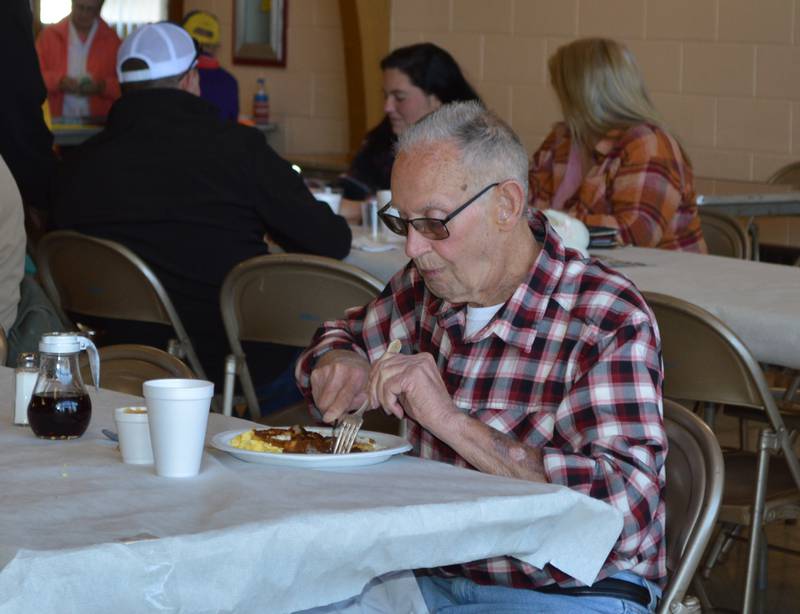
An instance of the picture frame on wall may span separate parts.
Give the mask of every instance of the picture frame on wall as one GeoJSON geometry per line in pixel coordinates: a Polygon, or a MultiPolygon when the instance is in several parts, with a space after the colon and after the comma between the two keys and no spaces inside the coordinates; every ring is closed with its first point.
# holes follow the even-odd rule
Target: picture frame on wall
{"type": "Polygon", "coordinates": [[[235,0],[233,20],[233,52],[232,56],[234,64],[286,67],[286,37],[288,0],[235,0]]]}

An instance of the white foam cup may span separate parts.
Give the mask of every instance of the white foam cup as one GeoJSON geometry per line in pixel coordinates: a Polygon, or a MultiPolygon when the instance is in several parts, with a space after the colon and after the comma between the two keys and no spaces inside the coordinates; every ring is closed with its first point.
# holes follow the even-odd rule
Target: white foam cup
{"type": "Polygon", "coordinates": [[[153,464],[153,455],[150,436],[148,415],[146,407],[120,407],[115,409],[114,415],[119,439],[119,445],[123,462],[129,464],[153,464]]]}
{"type": "Polygon", "coordinates": [[[323,191],[314,191],[313,194],[315,199],[326,203],[335,214],[339,214],[342,194],[337,192],[333,192],[330,188],[327,188],[323,191]]]}
{"type": "Polygon", "coordinates": [[[150,432],[156,474],[165,477],[190,477],[198,474],[201,464],[211,399],[213,395],[214,384],[210,381],[187,379],[160,379],[143,382],[143,391],[148,411],[150,432]]]}
{"type": "Polygon", "coordinates": [[[376,193],[377,200],[379,209],[382,208],[389,203],[392,199],[392,194],[391,190],[378,190],[376,193]]]}

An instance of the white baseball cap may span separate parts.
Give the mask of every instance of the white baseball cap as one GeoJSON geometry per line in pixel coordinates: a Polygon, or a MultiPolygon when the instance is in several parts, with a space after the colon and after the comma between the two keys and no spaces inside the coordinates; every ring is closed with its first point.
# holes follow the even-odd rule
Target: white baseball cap
{"type": "Polygon", "coordinates": [[[148,81],[182,74],[192,68],[198,58],[194,41],[184,29],[167,21],[142,26],[124,40],[119,49],[117,59],[117,74],[120,83],[148,81]],[[127,59],[139,59],[147,64],[147,68],[123,72],[120,67],[127,59]]]}

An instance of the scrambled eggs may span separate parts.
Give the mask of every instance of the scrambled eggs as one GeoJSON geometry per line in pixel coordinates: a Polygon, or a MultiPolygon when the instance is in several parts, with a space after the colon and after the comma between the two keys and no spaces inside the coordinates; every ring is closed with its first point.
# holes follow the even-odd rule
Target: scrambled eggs
{"type": "Polygon", "coordinates": [[[250,430],[242,433],[230,440],[229,445],[240,449],[259,452],[283,453],[282,448],[273,445],[261,439],[254,437],[254,431],[250,430]]]}

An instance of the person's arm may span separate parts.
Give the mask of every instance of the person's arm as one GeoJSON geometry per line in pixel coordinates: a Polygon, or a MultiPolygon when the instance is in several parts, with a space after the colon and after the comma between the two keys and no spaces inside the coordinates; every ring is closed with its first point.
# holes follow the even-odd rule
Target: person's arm
{"type": "Polygon", "coordinates": [[[392,339],[400,339],[405,352],[411,351],[416,345],[416,324],[424,290],[424,284],[411,263],[394,276],[380,296],[366,305],[349,309],[341,319],[325,322],[317,331],[310,345],[296,362],[295,376],[299,387],[307,400],[314,402],[326,421],[331,422],[349,409],[356,409],[366,397],[370,365],[383,355],[392,339]]]}
{"type": "Polygon", "coordinates": [[[640,317],[639,322],[626,324],[612,335],[606,335],[585,352],[577,374],[554,415],[555,427],[554,439],[563,443],[558,446],[536,447],[499,432],[458,410],[444,387],[437,367],[430,355],[394,356],[382,361],[371,375],[370,390],[373,405],[381,404],[397,415],[407,414],[480,471],[523,479],[561,484],[610,503],[635,519],[643,527],[649,523],[660,502],[666,439],[659,408],[661,374],[656,339],[651,326],[640,317]]]}
{"type": "Polygon", "coordinates": [[[35,44],[41,69],[41,73],[48,93],[57,93],[62,90],[61,83],[66,76],[66,63],[61,67],[52,61],[67,51],[64,49],[60,49],[60,45],[58,37],[53,30],[46,28],[40,32],[35,44]]]}
{"type": "Polygon", "coordinates": [[[253,170],[257,175],[262,197],[258,209],[271,239],[287,251],[315,254],[340,259],[349,254],[352,235],[346,220],[341,216],[334,214],[329,206],[316,200],[306,186],[299,174],[266,143],[263,135],[255,129],[240,126],[236,129],[252,131],[251,140],[255,166],[253,170]]]}
{"type": "Polygon", "coordinates": [[[681,176],[691,172],[684,158],[677,159],[674,152],[678,149],[672,146],[667,135],[659,131],[647,131],[626,143],[621,155],[618,168],[612,178],[610,189],[611,214],[595,214],[585,204],[578,202],[569,212],[589,226],[604,226],[618,229],[620,239],[623,243],[644,247],[656,247],[660,242],[667,227],[683,202],[681,176]]]}
{"type": "Polygon", "coordinates": [[[118,99],[121,95],[121,91],[116,71],[116,59],[121,42],[114,31],[109,27],[107,40],[108,42],[102,46],[101,52],[105,54],[105,58],[111,61],[102,63],[106,68],[102,74],[96,75],[93,82],[95,90],[92,94],[112,101],[118,99]]]}
{"type": "Polygon", "coordinates": [[[439,369],[432,355],[428,353],[419,354],[385,356],[373,365],[370,375],[370,394],[372,407],[382,406],[401,419],[405,414],[449,446],[471,465],[482,472],[539,482],[548,481],[544,468],[542,451],[494,429],[457,409],[442,379],[439,369]]]}

